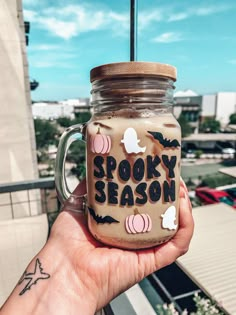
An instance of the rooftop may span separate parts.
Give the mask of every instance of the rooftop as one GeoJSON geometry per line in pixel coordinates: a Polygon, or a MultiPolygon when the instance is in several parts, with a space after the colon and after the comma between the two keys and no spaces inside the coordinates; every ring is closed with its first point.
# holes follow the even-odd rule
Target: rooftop
{"type": "Polygon", "coordinates": [[[224,308],[227,314],[236,314],[236,263],[236,228],[236,211],[232,208],[224,204],[218,204],[194,208],[193,213],[195,224],[195,232],[188,253],[178,259],[178,263],[181,267],[199,286],[199,287],[224,308]]]}
{"type": "Polygon", "coordinates": [[[236,166],[234,167],[228,167],[219,169],[219,173],[220,172],[222,173],[233,177],[236,178],[236,166]]]}
{"type": "Polygon", "coordinates": [[[200,95],[195,92],[189,89],[186,90],[182,91],[177,91],[174,95],[174,97],[189,97],[198,96],[200,95]]]}
{"type": "Polygon", "coordinates": [[[184,138],[184,141],[236,141],[236,133],[203,133],[205,134],[198,133],[200,134],[192,134],[189,136],[184,138]]]}

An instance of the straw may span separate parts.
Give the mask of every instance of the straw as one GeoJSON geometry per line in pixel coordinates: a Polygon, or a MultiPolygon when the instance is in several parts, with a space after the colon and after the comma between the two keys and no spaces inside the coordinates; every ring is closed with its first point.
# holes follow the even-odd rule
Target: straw
{"type": "Polygon", "coordinates": [[[137,1],[139,0],[130,0],[130,61],[136,61],[137,59],[137,1]]]}

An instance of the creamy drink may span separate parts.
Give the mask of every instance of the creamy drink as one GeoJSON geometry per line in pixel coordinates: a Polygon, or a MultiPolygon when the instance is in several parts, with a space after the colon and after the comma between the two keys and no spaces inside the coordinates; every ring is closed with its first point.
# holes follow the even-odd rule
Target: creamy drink
{"type": "Polygon", "coordinates": [[[88,125],[87,130],[87,175],[88,187],[87,204],[89,216],[88,221],[90,232],[99,240],[110,245],[126,248],[141,248],[153,246],[164,242],[174,235],[178,226],[178,201],[180,170],[180,143],[181,139],[180,128],[177,122],[171,114],[158,114],[149,110],[137,112],[134,119],[132,111],[118,111],[114,114],[99,117],[95,115],[88,125]]]}
{"type": "MultiPolygon", "coordinates": [[[[93,116],[87,124],[70,127],[62,137],[59,146],[56,167],[56,187],[62,200],[69,196],[64,176],[64,156],[69,146],[68,143],[81,139],[86,141],[86,153],[87,195],[84,203],[90,232],[98,240],[108,245],[118,247],[130,249],[140,249],[155,246],[167,241],[176,233],[178,228],[181,143],[181,135],[180,126],[172,114],[174,81],[176,80],[176,70],[173,66],[156,63],[140,62],[126,62],[100,66],[91,70],[93,116]]],[[[82,200],[83,196],[72,196],[71,200],[82,200]]],[[[82,206],[75,202],[79,211],[82,206]]]]}

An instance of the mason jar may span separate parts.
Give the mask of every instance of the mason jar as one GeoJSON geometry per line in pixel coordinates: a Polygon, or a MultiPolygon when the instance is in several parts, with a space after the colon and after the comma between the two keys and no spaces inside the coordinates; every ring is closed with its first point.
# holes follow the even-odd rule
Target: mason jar
{"type": "Polygon", "coordinates": [[[67,199],[69,194],[63,173],[63,162],[69,143],[78,140],[84,140],[86,144],[86,179],[87,191],[85,209],[89,231],[99,241],[110,246],[131,249],[139,249],[152,247],[167,241],[175,234],[178,228],[180,172],[181,142],[181,128],[172,113],[174,84],[176,80],[176,68],[170,65],[148,62],[123,62],[99,66],[91,70],[90,76],[92,85],[91,95],[92,117],[87,123],[70,127],[62,137],[58,150],[56,170],[56,184],[61,200],[67,199]]]}

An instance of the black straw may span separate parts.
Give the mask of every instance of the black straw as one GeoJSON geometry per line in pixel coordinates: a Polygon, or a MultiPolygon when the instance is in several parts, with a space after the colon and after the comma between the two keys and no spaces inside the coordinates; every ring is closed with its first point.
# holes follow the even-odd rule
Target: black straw
{"type": "Polygon", "coordinates": [[[136,61],[137,59],[137,20],[137,0],[130,0],[130,61],[136,61]]]}

